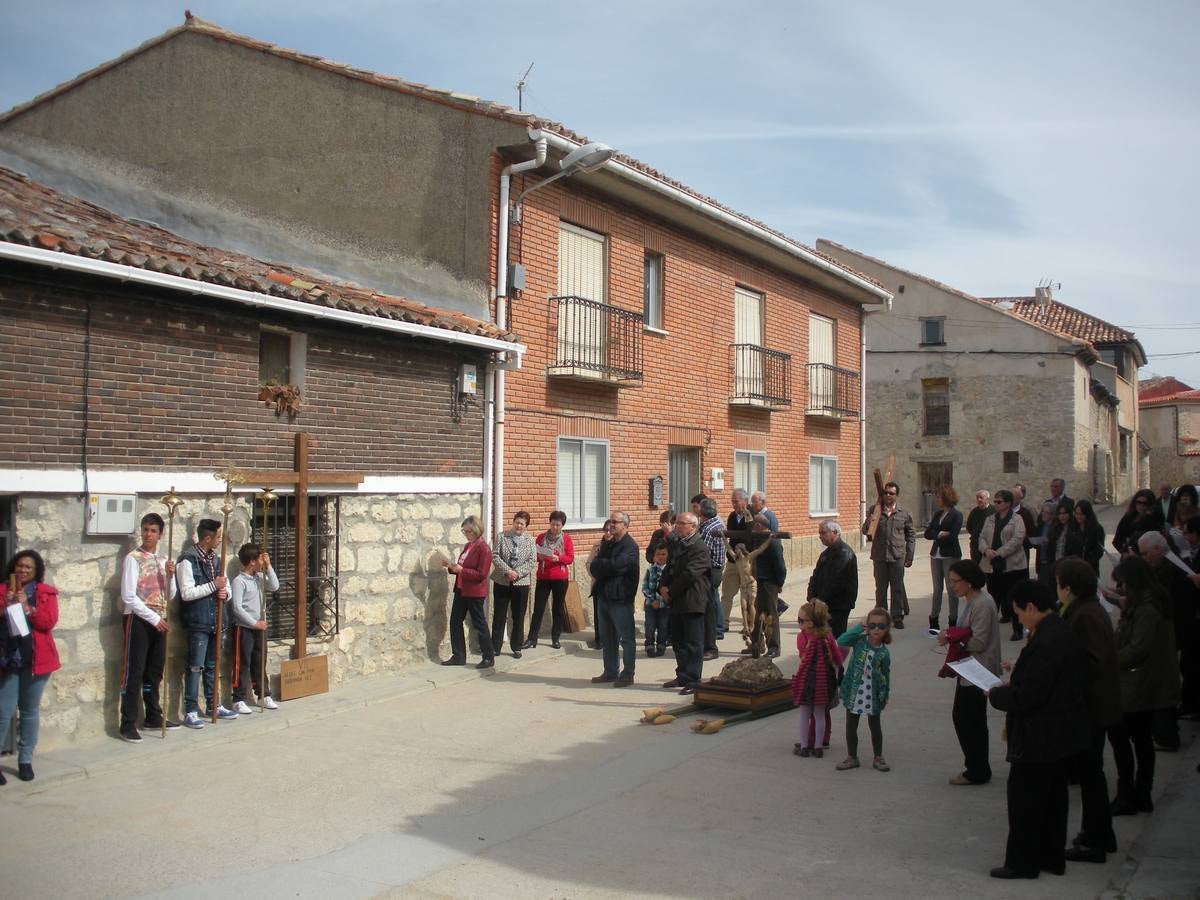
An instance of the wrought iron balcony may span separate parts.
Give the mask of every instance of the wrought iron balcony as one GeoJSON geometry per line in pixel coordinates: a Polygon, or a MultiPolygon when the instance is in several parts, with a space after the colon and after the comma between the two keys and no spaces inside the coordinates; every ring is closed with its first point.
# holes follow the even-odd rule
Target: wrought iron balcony
{"type": "Polygon", "coordinates": [[[842,419],[860,417],[860,373],[822,363],[811,363],[807,365],[808,385],[808,395],[806,412],[808,416],[842,419]]]}
{"type": "Polygon", "coordinates": [[[730,405],[777,409],[787,408],[791,406],[790,354],[769,349],[753,344],[733,344],[731,348],[733,372],[733,392],[729,399],[730,405]]]}
{"type": "Polygon", "coordinates": [[[643,328],[643,314],[593,300],[575,296],[550,297],[555,326],[554,355],[546,373],[553,377],[605,382],[624,386],[640,384],[643,378],[642,336],[643,328]]]}

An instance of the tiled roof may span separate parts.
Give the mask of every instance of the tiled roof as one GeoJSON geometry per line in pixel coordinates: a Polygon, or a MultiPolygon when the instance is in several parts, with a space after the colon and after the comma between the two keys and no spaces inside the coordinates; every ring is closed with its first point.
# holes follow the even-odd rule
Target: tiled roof
{"type": "Polygon", "coordinates": [[[1025,296],[1021,297],[991,297],[982,299],[995,304],[1005,303],[1014,314],[1031,321],[1046,325],[1057,330],[1094,343],[1131,343],[1137,341],[1134,334],[1096,317],[1051,298],[1045,307],[1041,306],[1037,297],[1025,296]]]}
{"type": "MultiPolygon", "coordinates": [[[[363,82],[495,118],[503,119],[532,128],[538,128],[580,144],[588,144],[589,138],[558,122],[471,95],[373,72],[235,33],[193,15],[188,11],[183,25],[170,30],[107,62],[0,115],[2,124],[147,50],[184,32],[194,32],[363,82]]],[[[624,153],[616,151],[613,160],[739,219],[805,252],[826,260],[849,274],[880,287],[877,281],[837,260],[782,233],[761,222],[730,208],[624,153]]]]}
{"type": "Polygon", "coordinates": [[[1179,393],[1193,391],[1192,387],[1171,376],[1161,376],[1138,380],[1138,392],[1139,402],[1144,402],[1179,393]]]}
{"type": "Polygon", "coordinates": [[[125,218],[81,199],[51,189],[7,168],[0,167],[0,241],[70,254],[136,268],[380,318],[515,342],[516,338],[492,324],[458,312],[430,307],[416,301],[382,294],[359,285],[332,280],[316,272],[202,245],[149,223],[125,218]]]}
{"type": "Polygon", "coordinates": [[[1200,402],[1200,390],[1187,390],[1173,393],[1154,396],[1149,398],[1139,397],[1139,406],[1144,406],[1167,405],[1181,403],[1200,402]]]}

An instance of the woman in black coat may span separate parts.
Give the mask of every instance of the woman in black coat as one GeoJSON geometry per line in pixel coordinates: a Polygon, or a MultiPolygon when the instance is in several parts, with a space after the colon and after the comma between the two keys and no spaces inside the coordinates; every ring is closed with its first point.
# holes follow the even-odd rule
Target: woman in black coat
{"type": "Polygon", "coordinates": [[[1088,739],[1085,690],[1087,667],[1083,645],[1054,611],[1055,594],[1048,586],[1027,580],[1014,586],[1010,594],[1015,614],[1031,636],[1013,667],[1010,681],[991,690],[988,697],[995,708],[1006,712],[1007,758],[1011,765],[1007,787],[1009,830],[1004,865],[990,870],[993,878],[1037,878],[1041,870],[1061,875],[1064,871],[1068,805],[1067,760],[1086,748],[1088,739]]]}
{"type": "Polygon", "coordinates": [[[949,567],[962,558],[960,535],[963,525],[963,515],[957,509],[958,495],[954,488],[948,485],[940,487],[934,496],[938,508],[925,531],[925,538],[931,541],[930,559],[932,580],[932,596],[929,626],[934,633],[940,630],[939,620],[944,585],[949,601],[949,625],[956,625],[958,610],[958,597],[948,584],[949,567]]]}
{"type": "Polygon", "coordinates": [[[1066,556],[1079,556],[1085,560],[1098,575],[1100,561],[1104,555],[1105,532],[1098,520],[1091,501],[1081,500],[1076,503],[1072,516],[1077,529],[1076,543],[1069,538],[1066,556]]]}
{"type": "Polygon", "coordinates": [[[1155,501],[1153,493],[1148,489],[1140,489],[1132,496],[1126,512],[1117,524],[1112,543],[1116,550],[1123,555],[1137,553],[1137,540],[1146,532],[1162,530],[1164,519],[1160,506],[1155,501]]]}

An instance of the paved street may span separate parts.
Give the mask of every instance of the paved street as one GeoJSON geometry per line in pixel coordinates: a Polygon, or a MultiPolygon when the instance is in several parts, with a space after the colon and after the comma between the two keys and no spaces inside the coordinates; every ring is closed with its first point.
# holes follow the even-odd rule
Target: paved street
{"type": "MultiPolygon", "coordinates": [[[[592,686],[587,679],[600,671],[598,653],[573,642],[557,653],[544,645],[518,661],[503,656],[493,674],[434,667],[367,681],[197,732],[183,730],[133,747],[114,740],[37,757],[37,781],[0,788],[4,897],[212,896],[285,897],[785,897],[1160,897],[1197,895],[1200,882],[1193,841],[1200,828],[1197,725],[1181,722],[1185,750],[1158,757],[1154,814],[1116,820],[1121,851],[1104,866],[1069,864],[1067,875],[1016,884],[988,879],[986,870],[1002,861],[1006,830],[1003,750],[998,713],[991,713],[994,781],[980,788],[951,787],[945,780],[962,767],[950,720],[951,682],[934,677],[941,660],[922,628],[897,632],[893,652],[893,695],[883,718],[885,753],[894,771],[834,771],[844,752],[842,709],[834,712],[833,746],[822,761],[793,756],[795,717],[790,712],[704,736],[690,734],[686,719],[661,728],[636,724],[642,708],[678,704],[682,699],[658,686],[673,674],[670,659],[638,660],[636,687],[592,686]]],[[[929,574],[921,555],[909,575],[914,627],[928,614],[929,574]]],[[[783,646],[794,648],[794,614],[805,578],[796,577],[784,594],[793,605],[783,646]]],[[[723,660],[735,657],[740,641],[733,633],[723,643],[723,660]]],[[[1078,794],[1073,791],[1071,834],[1078,825],[1078,794]]],[[[1005,658],[1015,658],[1018,645],[1005,642],[1005,658]]],[[[794,653],[780,661],[789,674],[794,653]]]]}

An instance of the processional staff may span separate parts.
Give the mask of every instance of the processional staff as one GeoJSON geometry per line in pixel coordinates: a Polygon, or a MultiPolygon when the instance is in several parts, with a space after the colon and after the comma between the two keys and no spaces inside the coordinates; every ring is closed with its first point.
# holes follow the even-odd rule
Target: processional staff
{"type": "MultiPolygon", "coordinates": [[[[168,561],[173,559],[173,523],[177,508],[183,503],[172,484],[168,492],[160,500],[167,508],[168,515],[167,519],[168,523],[166,555],[168,561]]],[[[167,674],[167,664],[170,654],[165,654],[160,686],[161,702],[163,708],[161,730],[161,737],[165,739],[167,728],[167,716],[166,712],[168,683],[167,674]]],[[[170,599],[173,590],[173,584],[164,593],[164,617],[167,613],[170,599]]]]}
{"type": "MultiPolygon", "coordinates": [[[[228,523],[230,514],[234,508],[232,488],[235,483],[240,484],[244,480],[241,474],[231,465],[225,471],[214,473],[214,477],[225,482],[226,487],[224,500],[221,508],[223,513],[223,522],[221,534],[221,546],[220,569],[222,575],[226,575],[228,547],[228,523]]],[[[223,637],[222,614],[223,603],[218,602],[216,612],[216,636],[218,643],[218,663],[214,687],[214,702],[212,703],[211,718],[212,723],[216,723],[219,704],[215,701],[220,694],[220,649],[223,637]]]]}
{"type": "MultiPolygon", "coordinates": [[[[260,685],[259,696],[260,712],[263,711],[267,692],[267,591],[268,579],[267,574],[265,570],[259,572],[262,579],[260,591],[261,605],[261,615],[264,625],[261,641],[260,658],[260,685]]],[[[268,552],[269,543],[268,528],[270,506],[277,498],[271,487],[265,486],[256,497],[263,505],[262,526],[262,552],[268,552]]]]}

